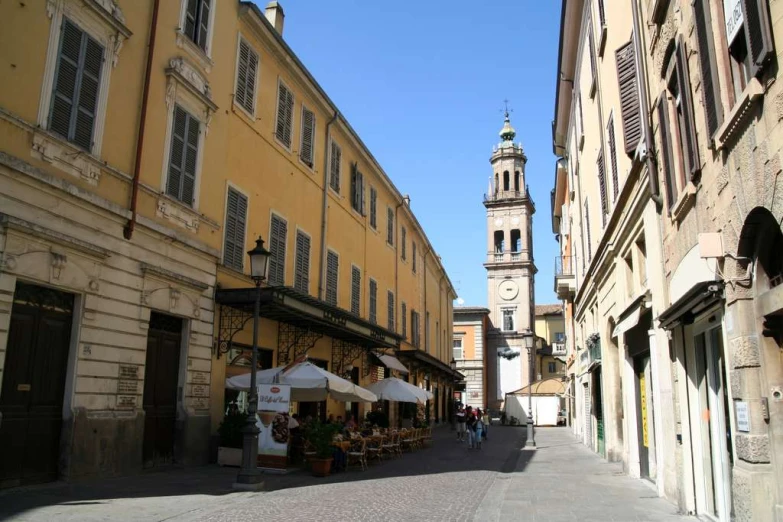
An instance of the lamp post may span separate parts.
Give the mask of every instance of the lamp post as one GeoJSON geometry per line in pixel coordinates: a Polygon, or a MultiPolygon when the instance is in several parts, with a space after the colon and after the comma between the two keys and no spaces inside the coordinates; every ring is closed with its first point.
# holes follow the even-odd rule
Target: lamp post
{"type": "Polygon", "coordinates": [[[258,440],[259,429],[256,424],[256,418],[258,395],[256,380],[258,353],[258,336],[260,309],[261,283],[266,277],[268,262],[271,253],[265,249],[263,240],[260,236],[256,241],[256,247],[249,251],[251,276],[256,286],[253,321],[253,339],[251,365],[251,377],[246,424],[242,430],[243,434],[242,462],[237,478],[236,484],[239,488],[248,489],[256,489],[261,482],[261,474],[257,468],[258,440]]]}
{"type": "MultiPolygon", "coordinates": [[[[450,419],[451,423],[451,430],[456,432],[456,416],[455,407],[454,390],[453,386],[455,381],[455,377],[453,374],[451,378],[452,386],[448,388],[451,395],[448,399],[450,419]]],[[[456,372],[457,364],[456,360],[453,357],[450,363],[450,367],[453,372],[456,372]]]]}
{"type": "Polygon", "coordinates": [[[535,448],[534,427],[534,420],[532,410],[532,392],[534,361],[534,335],[530,328],[526,328],[522,334],[525,347],[527,348],[529,360],[529,374],[530,380],[528,386],[528,407],[527,434],[525,447],[531,449],[535,448]]]}

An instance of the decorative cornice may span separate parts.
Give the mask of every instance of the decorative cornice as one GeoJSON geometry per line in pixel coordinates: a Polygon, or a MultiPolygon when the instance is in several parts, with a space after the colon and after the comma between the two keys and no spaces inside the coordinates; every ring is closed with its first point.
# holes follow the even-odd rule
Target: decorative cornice
{"type": "Polygon", "coordinates": [[[210,285],[201,281],[179,274],[169,270],[142,262],[141,265],[141,271],[144,276],[150,275],[168,282],[183,285],[202,292],[210,287],[210,285]]]}

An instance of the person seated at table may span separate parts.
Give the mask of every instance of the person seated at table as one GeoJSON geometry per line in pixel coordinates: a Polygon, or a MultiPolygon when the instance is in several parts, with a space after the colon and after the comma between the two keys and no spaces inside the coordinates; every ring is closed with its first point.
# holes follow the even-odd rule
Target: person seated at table
{"type": "Polygon", "coordinates": [[[329,414],[327,420],[326,419],[326,424],[334,424],[335,422],[334,416],[333,414],[329,414]]]}
{"type": "Polygon", "coordinates": [[[336,421],[335,424],[337,424],[340,428],[341,430],[344,426],[343,418],[342,416],[338,416],[336,421]]]}
{"type": "Polygon", "coordinates": [[[355,430],[357,427],[357,423],[356,423],[352,414],[349,414],[348,417],[347,421],[345,423],[345,428],[349,430],[355,430]]]}

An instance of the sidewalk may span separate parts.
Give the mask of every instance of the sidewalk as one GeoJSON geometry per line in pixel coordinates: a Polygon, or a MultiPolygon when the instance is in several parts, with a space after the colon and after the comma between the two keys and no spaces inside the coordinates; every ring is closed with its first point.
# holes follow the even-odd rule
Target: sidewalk
{"type": "Polygon", "coordinates": [[[658,496],[652,483],[626,476],[619,463],[610,463],[588,449],[571,434],[568,428],[537,428],[536,433],[537,449],[530,451],[521,449],[514,474],[498,475],[477,510],[474,520],[483,522],[513,520],[557,522],[564,521],[634,521],[687,520],[693,522],[695,518],[678,515],[676,506],[658,496]]]}

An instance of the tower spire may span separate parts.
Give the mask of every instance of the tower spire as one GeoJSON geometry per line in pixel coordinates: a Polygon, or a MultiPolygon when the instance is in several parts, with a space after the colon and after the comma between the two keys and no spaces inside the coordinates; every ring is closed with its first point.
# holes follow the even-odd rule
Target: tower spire
{"type": "Polygon", "coordinates": [[[504,102],[504,124],[499,134],[504,142],[513,142],[514,137],[516,136],[516,132],[510,123],[510,112],[513,112],[513,109],[509,111],[507,98],[504,102]]]}

